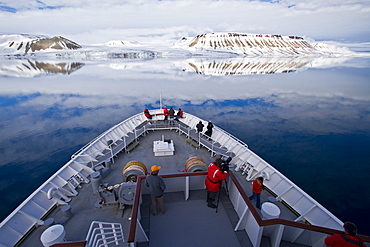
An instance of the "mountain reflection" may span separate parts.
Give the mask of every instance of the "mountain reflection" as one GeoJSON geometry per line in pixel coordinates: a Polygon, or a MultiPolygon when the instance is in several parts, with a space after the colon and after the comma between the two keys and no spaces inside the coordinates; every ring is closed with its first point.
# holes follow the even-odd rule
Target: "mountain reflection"
{"type": "MultiPolygon", "coordinates": [[[[240,57],[224,58],[194,57],[187,59],[180,59],[176,61],[170,60],[161,60],[159,64],[166,64],[171,63],[177,68],[185,72],[189,72],[206,75],[219,76],[241,75],[262,74],[287,73],[294,72],[300,69],[309,68],[325,68],[342,64],[353,57],[304,57],[240,57]]],[[[70,74],[82,68],[85,64],[81,62],[49,61],[26,60],[21,59],[17,60],[0,60],[0,77],[34,77],[43,75],[58,74],[70,74]]],[[[158,67],[158,63],[153,67],[152,59],[141,59],[139,63],[136,62],[134,67],[132,59],[119,59],[109,58],[116,63],[110,67],[115,70],[130,70],[135,69],[162,72],[157,70],[167,66],[158,67]]]]}
{"type": "Polygon", "coordinates": [[[55,74],[70,74],[76,71],[84,66],[86,64],[79,62],[71,62],[51,61],[43,62],[45,61],[29,60],[25,60],[19,59],[21,60],[15,60],[1,61],[0,66],[0,76],[5,77],[34,77],[42,75],[55,74]]]}
{"type": "Polygon", "coordinates": [[[174,63],[175,65],[184,71],[193,72],[200,74],[216,76],[240,75],[257,74],[263,74],[286,73],[292,72],[305,67],[324,67],[333,64],[340,64],[352,58],[346,57],[297,57],[293,58],[287,57],[255,57],[253,58],[241,58],[219,59],[216,60],[212,59],[205,59],[193,58],[183,61],[174,63]]]}

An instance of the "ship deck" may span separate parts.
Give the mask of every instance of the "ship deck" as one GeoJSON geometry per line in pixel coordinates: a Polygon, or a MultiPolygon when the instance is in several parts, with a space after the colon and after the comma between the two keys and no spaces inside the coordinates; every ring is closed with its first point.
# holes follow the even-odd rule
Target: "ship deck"
{"type": "MultiPolygon", "coordinates": [[[[252,246],[244,230],[234,231],[238,218],[224,189],[221,194],[220,204],[217,210],[207,207],[205,190],[191,190],[189,199],[185,201],[183,192],[169,192],[165,194],[166,214],[154,216],[150,215],[150,197],[144,187],[143,192],[142,203],[140,207],[141,221],[144,230],[150,242],[142,242],[137,246],[226,246],[252,246]]],[[[161,165],[160,175],[177,173],[183,171],[186,160],[192,156],[202,157],[207,165],[215,159],[206,148],[197,148],[185,141],[187,137],[176,130],[163,130],[149,131],[146,135],[139,138],[139,144],[130,153],[122,152],[115,158],[110,170],[103,175],[103,182],[112,185],[123,182],[122,173],[123,167],[130,161],[136,160],[142,162],[148,169],[154,164],[161,165]],[[175,156],[153,156],[153,142],[162,138],[174,140],[175,148],[175,156]]],[[[119,209],[119,204],[105,205],[101,207],[95,207],[100,199],[98,194],[93,194],[91,183],[82,185],[78,189],[79,195],[69,203],[73,217],[66,220],[60,206],[53,210],[48,217],[54,218],[55,222],[63,225],[66,232],[65,238],[67,242],[85,240],[91,221],[116,222],[122,224],[126,241],[128,236],[131,216],[131,206],[126,206],[125,210],[119,209]]],[[[41,246],[40,237],[46,226],[38,226],[19,246],[41,246]]],[[[280,202],[274,202],[281,210],[280,218],[293,220],[297,217],[280,202]]],[[[251,196],[251,185],[240,172],[234,172],[247,194],[251,196]]],[[[268,201],[269,193],[264,191],[261,197],[261,203],[268,201]]],[[[270,246],[269,240],[263,236],[261,246],[270,246]]],[[[299,244],[282,243],[282,246],[304,246],[299,244]]],[[[127,246],[126,242],[120,246],[127,246]]],[[[195,132],[191,135],[197,136],[195,132]]]]}

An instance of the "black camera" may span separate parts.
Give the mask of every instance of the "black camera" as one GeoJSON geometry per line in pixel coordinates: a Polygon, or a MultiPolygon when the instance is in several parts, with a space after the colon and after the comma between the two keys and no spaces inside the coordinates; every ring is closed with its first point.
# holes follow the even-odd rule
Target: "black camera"
{"type": "Polygon", "coordinates": [[[225,172],[225,171],[229,171],[229,167],[230,161],[233,159],[230,157],[226,158],[225,156],[223,159],[222,157],[222,161],[223,161],[221,165],[220,166],[220,171],[225,172]]]}

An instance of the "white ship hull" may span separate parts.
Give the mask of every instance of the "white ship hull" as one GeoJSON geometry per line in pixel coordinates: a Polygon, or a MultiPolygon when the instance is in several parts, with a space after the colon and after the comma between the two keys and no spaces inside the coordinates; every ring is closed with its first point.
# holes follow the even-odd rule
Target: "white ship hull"
{"type": "MultiPolygon", "coordinates": [[[[129,161],[135,159],[145,164],[148,168],[155,163],[163,165],[163,174],[168,185],[166,193],[184,192],[186,202],[192,194],[203,193],[205,173],[194,173],[178,172],[184,169],[183,165],[189,156],[195,154],[202,157],[207,164],[213,161],[216,154],[233,157],[231,163],[235,165],[232,170],[225,186],[229,199],[238,218],[233,231],[243,231],[253,246],[263,246],[263,238],[268,238],[272,246],[284,246],[280,243],[287,242],[299,245],[322,246],[325,237],[342,229],[343,222],[336,217],[281,173],[249,149],[246,144],[216,126],[211,137],[195,134],[195,126],[200,121],[207,122],[186,112],[181,120],[170,123],[164,121],[160,110],[154,110],[150,112],[157,115],[149,122],[142,113],[133,116],[114,126],[89,143],[72,156],[71,160],[62,167],[36,190],[0,224],[0,246],[28,246],[37,242],[41,246],[40,235],[53,224],[64,225],[67,243],[79,241],[83,244],[91,238],[86,232],[91,223],[103,219],[110,219],[110,215],[103,216],[108,207],[96,214],[99,194],[92,191],[94,176],[98,171],[103,177],[103,182],[112,186],[122,182],[121,168],[129,161]],[[277,218],[269,219],[249,201],[251,183],[257,176],[264,176],[267,190],[262,198],[262,202],[268,202],[279,207],[281,212],[277,218]],[[165,138],[175,134],[185,140],[180,143],[176,140],[174,147],[156,152],[154,143],[146,141],[152,135],[157,134],[165,138]],[[92,209],[96,213],[83,213],[83,220],[79,215],[82,202],[86,203],[86,208],[92,209]],[[61,212],[65,213],[70,206],[73,214],[61,216],[61,212]],[[69,226],[80,227],[79,234],[69,226]],[[85,224],[80,226],[75,221],[85,224]],[[80,238],[81,232],[85,237],[80,238]]],[[[116,236],[112,246],[134,246],[138,243],[156,241],[148,235],[141,221],[140,203],[134,203],[122,210],[124,206],[121,202],[120,208],[113,208],[111,212],[121,212],[121,220],[117,223],[124,226],[122,239],[116,236]],[[125,221],[122,217],[127,214],[125,221]]],[[[148,190],[145,186],[137,186],[133,200],[142,201],[148,190]]],[[[138,185],[146,178],[138,176],[138,185]]],[[[111,204],[116,205],[114,199],[111,204]]],[[[198,223],[193,222],[195,228],[198,223]]]]}

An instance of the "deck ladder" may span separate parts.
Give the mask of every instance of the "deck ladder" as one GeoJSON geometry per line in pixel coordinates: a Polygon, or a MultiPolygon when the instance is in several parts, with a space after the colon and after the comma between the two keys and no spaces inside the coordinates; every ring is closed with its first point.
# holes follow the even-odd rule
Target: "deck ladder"
{"type": "Polygon", "coordinates": [[[91,247],[102,247],[115,246],[113,245],[119,246],[123,243],[125,243],[124,238],[122,227],[123,226],[119,223],[111,223],[105,222],[93,221],[90,226],[88,234],[86,238],[87,244],[86,246],[91,247]]]}

